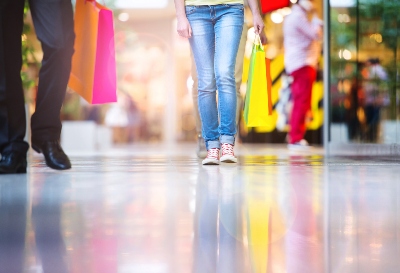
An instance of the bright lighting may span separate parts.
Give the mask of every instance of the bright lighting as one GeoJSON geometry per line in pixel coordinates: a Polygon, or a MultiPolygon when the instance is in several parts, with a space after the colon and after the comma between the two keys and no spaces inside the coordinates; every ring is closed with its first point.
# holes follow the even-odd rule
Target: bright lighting
{"type": "Polygon", "coordinates": [[[123,22],[125,22],[129,20],[129,14],[125,12],[124,12],[120,14],[119,13],[118,19],[123,22]]]}
{"type": "Polygon", "coordinates": [[[186,85],[188,90],[192,91],[194,83],[194,81],[192,77],[190,76],[189,76],[186,82],[186,85]]]}
{"type": "Polygon", "coordinates": [[[250,40],[252,44],[253,42],[254,41],[256,36],[255,34],[254,27],[251,27],[248,31],[247,35],[247,39],[249,42],[250,40]]]}
{"type": "Polygon", "coordinates": [[[277,12],[273,12],[271,15],[271,19],[273,23],[278,24],[282,23],[283,21],[283,15],[281,13],[277,12]]]}
{"type": "Polygon", "coordinates": [[[279,10],[280,12],[283,16],[287,16],[287,15],[291,14],[292,10],[291,12],[291,8],[287,7],[283,8],[279,10]]]}
{"type": "Polygon", "coordinates": [[[343,58],[346,60],[350,60],[352,57],[352,55],[350,51],[346,49],[344,50],[343,51],[343,58]]]}
{"type": "Polygon", "coordinates": [[[357,0],[331,0],[330,2],[330,6],[333,7],[337,8],[338,7],[342,8],[347,7],[355,7],[357,2],[355,1],[357,0]]]}
{"type": "Polygon", "coordinates": [[[297,0],[290,0],[290,2],[294,4],[297,3],[297,0]]]}
{"type": "Polygon", "coordinates": [[[167,0],[115,0],[114,3],[117,8],[122,9],[160,9],[167,8],[168,6],[169,1],[167,0]]]}
{"type": "Polygon", "coordinates": [[[370,39],[374,40],[378,43],[382,43],[383,39],[381,34],[380,33],[376,33],[371,35],[370,34],[370,39]]]}
{"type": "Polygon", "coordinates": [[[338,14],[338,22],[343,23],[349,23],[351,19],[349,15],[347,14],[338,14]]]}

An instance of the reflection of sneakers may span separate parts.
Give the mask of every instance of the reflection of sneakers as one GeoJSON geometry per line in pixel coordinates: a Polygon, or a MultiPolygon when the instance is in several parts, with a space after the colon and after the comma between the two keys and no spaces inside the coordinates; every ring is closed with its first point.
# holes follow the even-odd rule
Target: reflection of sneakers
{"type": "Polygon", "coordinates": [[[219,165],[220,161],[219,160],[220,149],[216,148],[211,148],[213,149],[209,149],[207,153],[207,156],[202,162],[203,165],[219,165]]]}
{"type": "Polygon", "coordinates": [[[220,175],[220,196],[222,197],[222,201],[225,202],[233,202],[233,196],[241,191],[241,178],[239,174],[238,176],[238,168],[239,168],[238,164],[223,164],[219,167],[220,175]]]}
{"type": "Polygon", "coordinates": [[[197,144],[196,153],[199,159],[200,158],[205,158],[207,155],[207,150],[206,148],[204,139],[199,135],[198,137],[197,144]]]}
{"type": "Polygon", "coordinates": [[[288,149],[291,150],[309,150],[310,148],[310,146],[308,142],[304,139],[303,139],[299,141],[291,144],[288,144],[288,149]]]}
{"type": "Polygon", "coordinates": [[[233,152],[234,145],[227,143],[223,143],[221,147],[222,152],[221,153],[221,157],[220,161],[226,163],[237,163],[237,159],[234,155],[234,150],[233,152]]]}

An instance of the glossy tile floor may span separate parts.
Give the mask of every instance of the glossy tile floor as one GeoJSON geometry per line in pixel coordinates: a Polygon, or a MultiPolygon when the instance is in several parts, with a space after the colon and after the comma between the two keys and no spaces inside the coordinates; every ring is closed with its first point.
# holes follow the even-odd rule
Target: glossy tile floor
{"type": "Polygon", "coordinates": [[[144,146],[126,147],[92,155],[72,154],[73,170],[60,172],[47,169],[38,155],[31,155],[29,173],[25,175],[0,175],[0,273],[34,273],[225,273],[318,273],[322,272],[347,273],[395,273],[400,271],[400,157],[343,157],[325,158],[321,149],[315,149],[306,154],[291,154],[282,146],[241,145],[238,149],[239,165],[204,166],[195,157],[193,144],[169,148],[144,146]]]}

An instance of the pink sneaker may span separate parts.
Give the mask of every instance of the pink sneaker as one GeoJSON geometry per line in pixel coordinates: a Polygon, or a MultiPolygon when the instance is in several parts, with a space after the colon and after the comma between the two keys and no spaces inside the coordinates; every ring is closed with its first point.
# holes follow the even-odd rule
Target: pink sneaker
{"type": "Polygon", "coordinates": [[[237,159],[234,154],[234,150],[233,152],[234,145],[227,143],[223,143],[221,147],[222,152],[221,153],[221,157],[220,161],[226,163],[237,163],[237,159]]]}
{"type": "Polygon", "coordinates": [[[207,156],[202,162],[203,165],[219,165],[220,161],[219,162],[220,149],[216,148],[212,148],[207,151],[207,156]]]}

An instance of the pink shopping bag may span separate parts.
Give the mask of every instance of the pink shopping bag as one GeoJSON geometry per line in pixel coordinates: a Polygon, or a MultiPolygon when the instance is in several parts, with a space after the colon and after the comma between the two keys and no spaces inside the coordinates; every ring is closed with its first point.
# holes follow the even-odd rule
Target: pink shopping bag
{"type": "Polygon", "coordinates": [[[75,45],[75,52],[72,61],[72,68],[69,83],[69,87],[80,95],[87,101],[92,104],[99,104],[117,102],[116,89],[116,71],[115,54],[114,31],[113,14],[111,10],[93,0],[76,0],[75,23],[75,32],[76,36],[75,45]]]}

